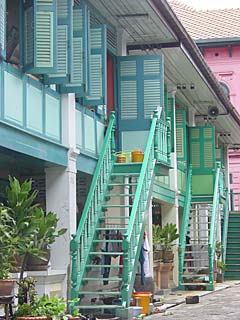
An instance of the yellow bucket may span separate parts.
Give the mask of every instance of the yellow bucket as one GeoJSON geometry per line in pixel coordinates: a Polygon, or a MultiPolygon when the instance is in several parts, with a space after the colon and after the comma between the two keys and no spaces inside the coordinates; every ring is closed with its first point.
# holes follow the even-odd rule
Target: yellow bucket
{"type": "Polygon", "coordinates": [[[136,298],[139,298],[140,305],[142,308],[142,314],[149,314],[150,312],[149,307],[150,301],[152,294],[151,292],[135,292],[132,294],[133,300],[133,302],[136,306],[136,298]]]}
{"type": "Polygon", "coordinates": [[[132,152],[132,162],[143,162],[144,154],[144,152],[139,150],[135,150],[133,151],[132,152]]]}
{"type": "Polygon", "coordinates": [[[116,158],[116,162],[119,163],[128,163],[132,161],[132,158],[131,151],[119,151],[121,152],[116,152],[115,154],[116,158]]]}

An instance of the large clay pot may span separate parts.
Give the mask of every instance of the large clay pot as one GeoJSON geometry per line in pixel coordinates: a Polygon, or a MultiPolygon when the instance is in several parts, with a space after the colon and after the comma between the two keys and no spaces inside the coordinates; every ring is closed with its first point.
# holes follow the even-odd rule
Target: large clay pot
{"type": "Polygon", "coordinates": [[[170,250],[165,250],[167,251],[163,251],[163,258],[162,256],[163,262],[164,262],[168,263],[173,262],[174,257],[174,253],[170,250]]]}
{"type": "Polygon", "coordinates": [[[13,293],[14,286],[16,281],[15,279],[0,279],[0,296],[11,296],[13,293]]]}
{"type": "Polygon", "coordinates": [[[29,256],[28,258],[26,270],[31,271],[43,271],[48,269],[49,262],[50,258],[50,251],[48,248],[45,253],[43,255],[45,258],[45,260],[39,258],[34,256],[29,256]]]}

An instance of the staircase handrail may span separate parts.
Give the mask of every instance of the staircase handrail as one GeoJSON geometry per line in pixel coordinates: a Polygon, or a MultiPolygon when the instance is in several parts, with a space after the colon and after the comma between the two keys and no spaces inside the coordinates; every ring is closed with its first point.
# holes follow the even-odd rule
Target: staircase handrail
{"type": "Polygon", "coordinates": [[[187,227],[190,216],[190,212],[192,197],[192,166],[190,165],[188,169],[187,178],[186,194],[185,197],[183,215],[179,240],[179,246],[178,250],[179,254],[179,282],[183,281],[182,280],[182,277],[184,265],[184,260],[186,241],[187,231],[187,227]]]}
{"type": "Polygon", "coordinates": [[[71,299],[78,297],[79,290],[87,261],[88,253],[90,252],[95,229],[98,221],[99,215],[101,212],[101,206],[106,189],[107,183],[110,177],[115,158],[115,113],[111,112],[110,118],[103,143],[102,150],[98,160],[94,175],[92,181],[83,211],[80,222],[78,226],[76,234],[72,235],[73,239],[71,240],[70,247],[72,258],[72,267],[71,280],[72,282],[71,299]]]}
{"type": "Polygon", "coordinates": [[[226,196],[224,211],[224,219],[223,226],[222,243],[222,260],[225,264],[226,259],[226,255],[227,241],[228,228],[229,216],[229,192],[227,188],[225,192],[226,196]]]}
{"type": "Polygon", "coordinates": [[[156,133],[158,130],[157,126],[161,125],[157,118],[157,113],[155,110],[153,117],[149,133],[145,151],[144,158],[141,168],[134,200],[131,211],[131,214],[127,230],[124,236],[122,247],[123,251],[123,257],[124,261],[123,266],[123,279],[122,300],[124,308],[129,306],[129,305],[134,283],[138,263],[138,259],[141,249],[144,230],[144,216],[150,185],[151,187],[153,173],[156,160],[156,152],[157,148],[156,141],[157,140],[156,133]]]}
{"type": "Polygon", "coordinates": [[[210,285],[212,285],[214,281],[214,262],[215,258],[216,240],[217,225],[219,214],[219,205],[220,185],[220,170],[221,165],[220,162],[217,162],[216,167],[215,180],[214,184],[213,197],[213,201],[211,217],[210,232],[208,245],[209,263],[209,281],[210,285]]]}

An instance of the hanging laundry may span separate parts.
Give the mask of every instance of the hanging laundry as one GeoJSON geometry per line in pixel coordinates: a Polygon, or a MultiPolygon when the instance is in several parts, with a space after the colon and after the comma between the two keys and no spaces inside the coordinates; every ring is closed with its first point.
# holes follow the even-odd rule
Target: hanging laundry
{"type": "Polygon", "coordinates": [[[144,232],[144,236],[142,246],[140,252],[139,260],[141,267],[141,284],[144,285],[145,283],[145,277],[149,277],[150,275],[149,257],[150,248],[146,232],[144,232]]]}

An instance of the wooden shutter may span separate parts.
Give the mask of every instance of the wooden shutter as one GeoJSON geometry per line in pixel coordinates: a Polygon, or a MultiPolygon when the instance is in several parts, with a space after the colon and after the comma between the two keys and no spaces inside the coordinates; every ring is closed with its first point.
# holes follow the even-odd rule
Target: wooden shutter
{"type": "Polygon", "coordinates": [[[49,74],[44,76],[44,82],[47,84],[61,84],[69,82],[69,78],[71,69],[71,59],[72,37],[72,0],[57,0],[57,22],[58,20],[57,29],[57,74],[49,74]]]}
{"type": "Polygon", "coordinates": [[[6,0],[0,0],[0,57],[4,59],[6,58],[6,0]]]}
{"type": "Polygon", "coordinates": [[[106,25],[94,25],[96,26],[91,26],[90,31],[90,57],[89,61],[90,65],[90,74],[88,86],[90,95],[86,96],[83,101],[83,105],[98,106],[102,105],[106,105],[107,98],[106,87],[106,74],[107,72],[106,67],[107,63],[106,30],[106,25]]]}
{"type": "Polygon", "coordinates": [[[22,54],[23,70],[35,74],[41,74],[52,73],[56,71],[57,63],[57,59],[56,55],[57,51],[56,44],[56,32],[57,28],[56,11],[56,0],[26,0],[25,2],[21,0],[22,16],[22,31],[21,29],[22,46],[21,50],[22,54]]]}
{"type": "Polygon", "coordinates": [[[180,161],[186,162],[187,161],[187,157],[186,138],[186,111],[184,110],[176,110],[176,146],[177,160],[180,161]]]}
{"type": "Polygon", "coordinates": [[[172,96],[171,98],[168,98],[167,103],[167,117],[169,117],[171,122],[171,152],[174,152],[174,134],[175,130],[174,125],[174,114],[175,100],[172,96]]]}
{"type": "Polygon", "coordinates": [[[214,127],[205,126],[203,127],[198,127],[190,128],[190,161],[194,170],[196,171],[203,172],[211,172],[215,165],[215,136],[214,127]]]}
{"type": "Polygon", "coordinates": [[[118,57],[118,67],[117,71],[118,79],[118,108],[120,113],[119,126],[120,130],[149,130],[150,120],[153,113],[159,106],[164,108],[164,95],[163,72],[163,59],[162,54],[158,56],[136,56],[118,57]]]}
{"type": "Polygon", "coordinates": [[[70,83],[60,86],[60,92],[65,93],[75,93],[80,96],[84,96],[87,92],[88,67],[89,47],[88,43],[89,39],[89,12],[85,3],[80,5],[75,5],[73,8],[73,20],[72,39],[71,58],[72,62],[71,64],[70,83]]]}

